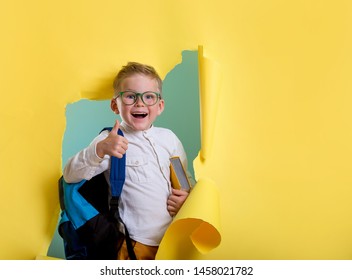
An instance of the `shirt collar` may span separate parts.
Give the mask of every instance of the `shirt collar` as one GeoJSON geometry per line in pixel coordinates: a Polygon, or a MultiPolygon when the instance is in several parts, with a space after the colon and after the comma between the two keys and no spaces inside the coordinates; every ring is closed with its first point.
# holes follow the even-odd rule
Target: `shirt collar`
{"type": "Polygon", "coordinates": [[[149,133],[153,131],[154,127],[153,124],[149,129],[142,131],[136,131],[134,130],[123,121],[120,124],[120,128],[121,128],[123,132],[132,133],[149,133]]]}

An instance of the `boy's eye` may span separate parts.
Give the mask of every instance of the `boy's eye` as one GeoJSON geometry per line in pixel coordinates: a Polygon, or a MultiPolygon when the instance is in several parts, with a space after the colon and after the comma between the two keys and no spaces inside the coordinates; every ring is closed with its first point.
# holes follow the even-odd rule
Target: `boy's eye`
{"type": "Polygon", "coordinates": [[[124,98],[132,100],[135,100],[136,98],[136,94],[132,92],[125,92],[124,94],[124,98]]]}
{"type": "Polygon", "coordinates": [[[156,95],[155,97],[155,94],[151,93],[145,93],[144,95],[144,99],[149,100],[151,100],[155,99],[156,95]]]}

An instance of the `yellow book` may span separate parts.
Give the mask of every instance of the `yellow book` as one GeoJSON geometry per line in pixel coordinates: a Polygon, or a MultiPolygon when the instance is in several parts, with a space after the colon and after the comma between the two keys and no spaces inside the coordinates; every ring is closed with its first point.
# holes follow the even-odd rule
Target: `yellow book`
{"type": "Polygon", "coordinates": [[[170,158],[170,176],[172,187],[176,189],[181,189],[189,192],[191,188],[191,185],[186,173],[186,171],[179,157],[175,156],[177,157],[174,157],[170,158]]]}

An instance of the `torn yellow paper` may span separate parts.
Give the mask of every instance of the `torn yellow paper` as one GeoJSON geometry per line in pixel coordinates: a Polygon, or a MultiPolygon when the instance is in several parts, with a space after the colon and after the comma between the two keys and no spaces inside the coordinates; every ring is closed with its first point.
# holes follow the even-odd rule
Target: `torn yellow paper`
{"type": "MultiPolygon", "coordinates": [[[[158,250],[157,259],[196,259],[199,252],[204,254],[215,248],[219,245],[221,240],[220,229],[220,206],[218,189],[214,181],[206,177],[200,176],[199,180],[175,219],[166,232],[158,250]]],[[[203,47],[199,45],[198,52],[200,91],[201,133],[201,149],[197,158],[194,162],[196,175],[199,174],[203,164],[211,151],[213,139],[216,112],[220,81],[219,67],[212,61],[204,57],[203,52],[203,47]]]]}
{"type": "Polygon", "coordinates": [[[220,79],[221,77],[219,67],[215,62],[205,57],[203,51],[203,46],[199,46],[198,49],[199,78],[200,103],[201,123],[201,144],[200,159],[204,160],[208,157],[212,150],[214,130],[218,100],[220,93],[220,79]]]}
{"type": "Polygon", "coordinates": [[[220,229],[220,215],[219,211],[220,207],[220,202],[218,189],[214,181],[207,178],[201,178],[196,185],[183,206],[166,232],[158,250],[157,259],[194,259],[198,252],[205,254],[219,245],[221,240],[220,229]]]}

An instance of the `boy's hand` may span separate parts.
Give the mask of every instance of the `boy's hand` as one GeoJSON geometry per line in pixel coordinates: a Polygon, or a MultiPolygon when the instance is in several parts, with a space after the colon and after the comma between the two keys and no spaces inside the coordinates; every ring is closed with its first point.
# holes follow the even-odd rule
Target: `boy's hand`
{"type": "Polygon", "coordinates": [[[96,148],[96,152],[99,157],[102,158],[106,155],[118,157],[116,158],[122,158],[124,154],[125,154],[128,147],[128,140],[124,137],[120,135],[117,134],[119,127],[119,122],[117,119],[116,122],[114,126],[107,137],[103,140],[97,143],[96,148]]]}
{"type": "Polygon", "coordinates": [[[167,201],[167,209],[169,213],[172,217],[176,215],[183,204],[187,198],[189,194],[188,192],[184,190],[172,189],[172,192],[167,201]]]}

